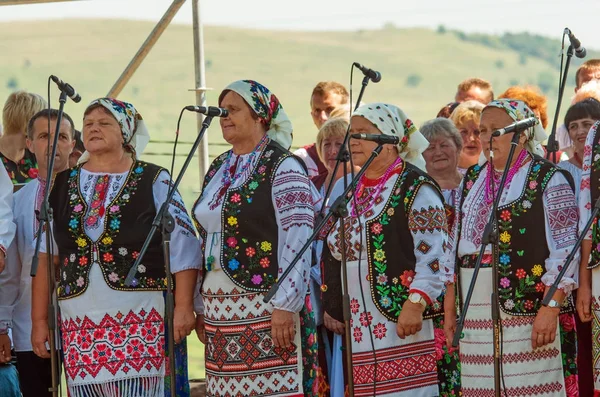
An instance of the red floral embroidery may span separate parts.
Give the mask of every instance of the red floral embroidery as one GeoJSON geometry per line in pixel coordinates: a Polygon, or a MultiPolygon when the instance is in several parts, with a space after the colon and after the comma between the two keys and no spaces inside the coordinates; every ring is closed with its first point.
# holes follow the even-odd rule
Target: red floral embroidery
{"type": "Polygon", "coordinates": [[[350,303],[350,307],[352,314],[357,314],[360,308],[360,305],[357,299],[353,297],[350,303]]]}
{"type": "Polygon", "coordinates": [[[353,331],[354,340],[358,343],[360,343],[362,340],[362,335],[363,335],[361,330],[359,327],[355,327],[353,331]]]}
{"type": "Polygon", "coordinates": [[[250,247],[249,247],[247,248],[246,249],[246,254],[248,257],[252,257],[256,254],[256,250],[254,248],[250,247]]]}
{"type": "Polygon", "coordinates": [[[385,338],[387,331],[386,325],[382,323],[378,323],[373,330],[373,333],[376,339],[380,339],[380,340],[385,338]]]}
{"type": "Polygon", "coordinates": [[[519,279],[525,278],[526,276],[526,272],[522,269],[518,269],[515,274],[519,279]]]}
{"type": "Polygon", "coordinates": [[[97,324],[86,316],[82,319],[78,318],[62,321],[61,326],[65,351],[65,367],[67,375],[70,379],[81,378],[95,378],[104,369],[114,376],[120,371],[127,373],[131,371],[137,372],[159,370],[163,364],[164,358],[164,323],[162,317],[156,310],[152,309],[149,313],[143,310],[137,313],[131,311],[126,315],[119,313],[114,317],[106,314],[102,320],[97,324]]]}
{"type": "Polygon", "coordinates": [[[367,313],[363,312],[360,315],[360,321],[361,325],[365,326],[365,327],[370,325],[372,321],[373,317],[372,317],[371,313],[367,313]]]}
{"type": "Polygon", "coordinates": [[[400,276],[401,284],[406,287],[410,287],[411,284],[416,274],[415,272],[411,270],[406,270],[408,271],[404,271],[402,275],[400,276]]]}

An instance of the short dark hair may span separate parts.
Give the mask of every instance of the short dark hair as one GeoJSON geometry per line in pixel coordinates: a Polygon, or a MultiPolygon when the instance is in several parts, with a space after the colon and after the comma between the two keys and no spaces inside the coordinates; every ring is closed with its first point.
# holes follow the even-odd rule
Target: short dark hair
{"type": "Polygon", "coordinates": [[[590,118],[596,120],[600,120],[600,102],[594,98],[587,98],[571,106],[568,110],[565,116],[564,123],[568,130],[569,124],[574,121],[586,118],[590,118]]]}
{"type": "Polygon", "coordinates": [[[82,132],[78,130],[74,130],[74,135],[75,145],[74,149],[81,151],[79,152],[84,152],[85,150],[85,148],[82,139],[82,132]]]}
{"type": "MultiPolygon", "coordinates": [[[[35,114],[29,121],[27,127],[27,136],[30,140],[34,140],[34,124],[37,119],[41,118],[45,118],[51,120],[58,120],[59,111],[55,109],[43,109],[35,114]]],[[[74,140],[75,138],[75,128],[74,123],[71,117],[67,113],[63,112],[63,119],[65,119],[69,122],[71,129],[71,135],[74,140]]]]}

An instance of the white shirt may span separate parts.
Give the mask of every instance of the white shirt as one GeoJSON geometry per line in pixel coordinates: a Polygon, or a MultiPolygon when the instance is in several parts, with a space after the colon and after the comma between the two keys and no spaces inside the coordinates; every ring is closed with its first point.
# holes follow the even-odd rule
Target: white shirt
{"type": "MultiPolygon", "coordinates": [[[[557,171],[548,182],[542,196],[545,217],[544,222],[546,241],[550,253],[545,262],[545,273],[540,280],[547,286],[551,286],[576,242],[578,228],[577,203],[573,192],[564,175],[557,171]]],[[[486,176],[488,164],[481,171],[480,176],[474,183],[463,202],[461,232],[458,247],[458,256],[462,257],[466,255],[478,254],[481,246],[482,232],[489,219],[492,205],[486,205],[484,201],[486,176]]],[[[523,193],[529,170],[532,165],[531,161],[521,167],[516,173],[510,184],[503,189],[500,205],[506,205],[520,198],[523,193]]],[[[576,280],[580,254],[578,251],[558,287],[567,293],[577,287],[576,280]]],[[[491,254],[491,245],[485,249],[486,254],[491,254]]]]}
{"type": "Polygon", "coordinates": [[[293,154],[297,156],[303,160],[308,170],[308,174],[309,178],[312,178],[319,175],[318,165],[315,162],[309,155],[306,149],[304,148],[300,148],[293,152],[293,154]]]}
{"type": "MultiPolygon", "coordinates": [[[[272,202],[278,227],[278,236],[277,257],[280,274],[285,271],[312,233],[314,220],[314,196],[311,191],[311,183],[296,158],[290,157],[281,162],[271,178],[272,182],[272,202]]],[[[225,166],[220,166],[204,190],[194,210],[194,215],[206,231],[206,255],[210,255],[212,245],[215,261],[212,268],[217,269],[223,266],[220,261],[222,222],[221,216],[223,199],[210,210],[210,205],[221,190],[221,180],[225,166]]],[[[304,305],[310,276],[310,268],[312,251],[308,249],[281,285],[271,302],[274,308],[298,313],[304,305]]],[[[260,156],[255,156],[245,170],[231,185],[228,189],[234,189],[244,184],[254,171],[260,156]]],[[[251,154],[236,155],[232,153],[231,164],[235,164],[238,157],[236,172],[249,162],[251,154]]],[[[204,313],[202,301],[198,296],[195,300],[195,309],[198,314],[204,313]]]]}

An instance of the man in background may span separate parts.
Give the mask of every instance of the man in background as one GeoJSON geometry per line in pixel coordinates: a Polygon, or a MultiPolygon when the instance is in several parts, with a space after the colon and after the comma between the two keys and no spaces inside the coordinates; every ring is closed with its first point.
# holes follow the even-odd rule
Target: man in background
{"type": "MultiPolygon", "coordinates": [[[[23,397],[38,397],[51,396],[47,389],[52,386],[50,359],[42,359],[33,353],[31,343],[31,266],[35,250],[38,225],[36,214],[39,210],[46,187],[47,170],[49,165],[47,161],[49,142],[53,142],[57,123],[58,111],[53,109],[44,109],[33,116],[27,125],[27,147],[38,159],[39,173],[37,178],[28,183],[14,195],[13,213],[17,231],[13,244],[8,249],[7,267],[0,277],[0,324],[7,324],[11,327],[13,340],[17,358],[17,367],[23,397]],[[48,120],[50,120],[50,131],[48,131],[48,120]]],[[[53,173],[57,173],[68,169],[69,159],[75,145],[73,120],[65,112],[61,121],[53,173]]],[[[11,346],[7,335],[0,335],[0,346],[11,346]]]]}
{"type": "MultiPolygon", "coordinates": [[[[310,103],[311,107],[311,115],[314,123],[318,131],[329,118],[332,111],[347,104],[349,100],[349,95],[347,90],[342,84],[332,81],[322,81],[317,84],[312,91],[310,103]]],[[[326,174],[327,170],[319,159],[314,142],[295,151],[294,154],[301,158],[305,163],[309,173],[309,177],[315,177],[321,174],[326,174]]]]}
{"type": "Polygon", "coordinates": [[[470,78],[460,83],[457,88],[457,92],[455,96],[455,102],[464,102],[470,100],[475,100],[485,105],[494,100],[494,95],[491,84],[487,81],[480,78],[470,78]]]}

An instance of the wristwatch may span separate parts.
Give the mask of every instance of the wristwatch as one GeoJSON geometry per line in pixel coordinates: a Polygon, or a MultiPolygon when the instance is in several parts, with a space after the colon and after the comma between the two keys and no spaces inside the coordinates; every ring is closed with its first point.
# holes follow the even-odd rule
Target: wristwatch
{"type": "Polygon", "coordinates": [[[560,308],[562,305],[560,303],[553,299],[551,299],[548,304],[547,307],[552,308],[560,308]]]}
{"type": "Polygon", "coordinates": [[[418,293],[414,293],[414,292],[410,294],[409,293],[408,299],[411,303],[420,304],[425,308],[427,307],[427,303],[425,299],[418,293]]]}

